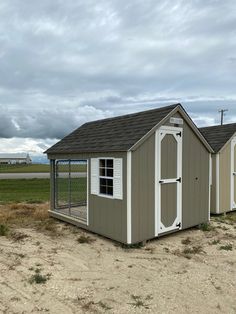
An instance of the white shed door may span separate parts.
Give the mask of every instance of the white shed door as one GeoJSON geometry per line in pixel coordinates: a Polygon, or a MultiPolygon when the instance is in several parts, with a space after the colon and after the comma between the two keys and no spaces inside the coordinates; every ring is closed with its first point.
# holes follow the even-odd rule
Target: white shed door
{"type": "Polygon", "coordinates": [[[157,218],[158,234],[178,229],[181,229],[182,217],[182,143],[183,131],[181,128],[169,127],[161,127],[157,133],[157,183],[157,218]]]}

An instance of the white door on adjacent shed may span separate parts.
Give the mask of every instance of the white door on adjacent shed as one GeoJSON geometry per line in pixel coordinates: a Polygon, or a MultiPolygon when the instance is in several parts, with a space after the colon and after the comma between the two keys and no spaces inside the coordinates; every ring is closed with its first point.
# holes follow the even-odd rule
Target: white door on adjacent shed
{"type": "Polygon", "coordinates": [[[183,128],[171,127],[165,126],[167,127],[162,127],[157,131],[156,142],[156,215],[157,235],[169,231],[181,229],[182,219],[182,148],[183,128]]]}
{"type": "Polygon", "coordinates": [[[236,207],[236,137],[232,139],[231,146],[231,210],[235,209],[236,207]]]}

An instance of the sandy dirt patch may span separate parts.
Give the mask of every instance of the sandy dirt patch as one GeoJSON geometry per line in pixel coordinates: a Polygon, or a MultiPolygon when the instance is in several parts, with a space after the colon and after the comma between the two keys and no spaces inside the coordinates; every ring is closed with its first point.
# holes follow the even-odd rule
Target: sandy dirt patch
{"type": "MultiPolygon", "coordinates": [[[[20,229],[17,221],[10,218],[3,223],[8,223],[9,229],[6,236],[0,236],[0,313],[105,313],[236,313],[236,226],[235,219],[214,218],[208,231],[192,229],[151,241],[141,248],[127,249],[116,243],[72,226],[44,217],[38,208],[41,217],[46,220],[47,228],[40,228],[41,224],[30,224],[30,218],[26,226],[24,220],[20,229]]],[[[6,217],[1,214],[2,207],[0,211],[0,219],[6,217]]]]}

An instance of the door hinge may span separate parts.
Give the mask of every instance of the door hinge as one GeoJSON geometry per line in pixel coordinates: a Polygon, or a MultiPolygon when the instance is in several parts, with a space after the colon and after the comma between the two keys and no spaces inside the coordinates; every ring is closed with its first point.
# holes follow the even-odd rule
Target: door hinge
{"type": "Polygon", "coordinates": [[[177,133],[176,135],[181,137],[182,136],[182,132],[177,133]]]}
{"type": "Polygon", "coordinates": [[[177,179],[176,178],[176,182],[182,183],[181,182],[181,177],[177,179]]]}
{"type": "Polygon", "coordinates": [[[181,227],[181,223],[180,221],[177,225],[176,223],[176,227],[182,228],[181,227]]]}
{"type": "Polygon", "coordinates": [[[165,182],[162,180],[159,181],[160,185],[161,184],[165,182]]]}

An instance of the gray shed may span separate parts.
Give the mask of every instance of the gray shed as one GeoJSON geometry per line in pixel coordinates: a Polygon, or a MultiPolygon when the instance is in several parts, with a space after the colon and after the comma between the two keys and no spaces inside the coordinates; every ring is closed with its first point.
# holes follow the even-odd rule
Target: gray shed
{"type": "Polygon", "coordinates": [[[209,221],[211,170],[211,147],[180,104],[170,106],[123,116],[86,123],[50,148],[46,152],[51,164],[51,206],[50,215],[54,217],[123,243],[130,244],[140,242],[172,232],[188,228],[209,221]]]}
{"type": "Polygon", "coordinates": [[[236,123],[232,124],[220,125],[210,127],[200,128],[200,130],[211,146],[215,152],[212,156],[212,180],[211,203],[211,213],[215,214],[219,214],[231,211],[236,209],[236,123]]]}

